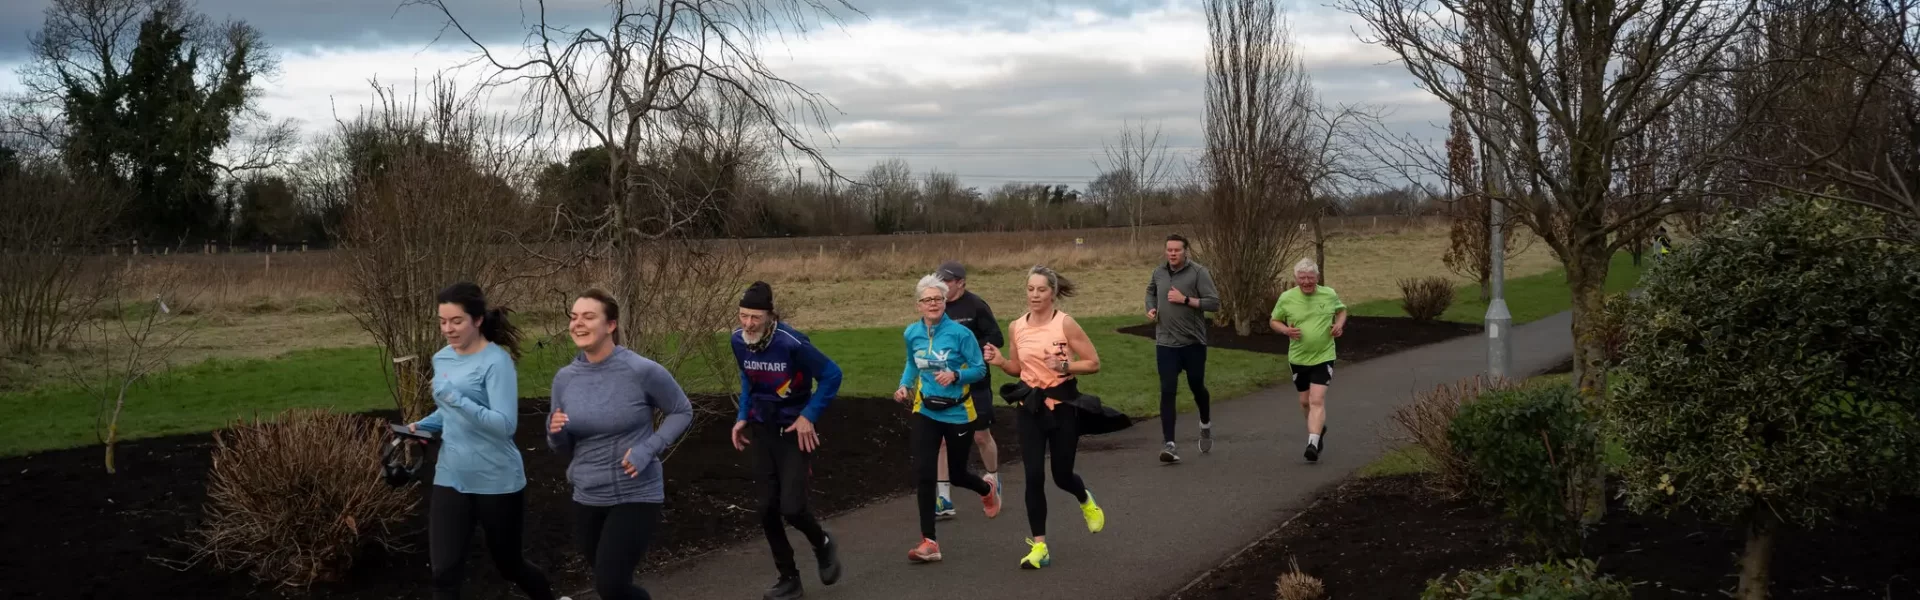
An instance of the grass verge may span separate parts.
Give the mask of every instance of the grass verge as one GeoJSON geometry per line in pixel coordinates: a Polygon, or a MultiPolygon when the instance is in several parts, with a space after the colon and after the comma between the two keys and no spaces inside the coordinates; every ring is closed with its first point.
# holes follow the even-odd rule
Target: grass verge
{"type": "MultiPolygon", "coordinates": [[[[211,360],[158,374],[131,390],[121,422],[122,440],[216,430],[236,419],[298,407],[325,407],[340,411],[357,412],[391,407],[376,349],[364,347],[299,351],[275,359],[211,360]]],[[[0,395],[0,411],[9,416],[0,425],[0,456],[96,444],[95,418],[100,404],[73,385],[57,385],[0,395]]],[[[1158,415],[1158,384],[1152,340],[1113,331],[1137,321],[1135,316],[1089,318],[1081,320],[1101,354],[1103,372],[1085,377],[1086,391],[1100,396],[1105,403],[1133,416],[1158,415]]],[[[905,355],[899,327],[811,332],[814,342],[840,364],[846,374],[841,393],[846,396],[889,396],[897,386],[905,355]]],[[[1224,399],[1246,394],[1279,380],[1283,373],[1283,359],[1251,352],[1217,349],[1209,355],[1210,391],[1224,399]]],[[[553,374],[572,357],[569,348],[530,350],[520,364],[520,396],[547,396],[553,374]]],[[[691,373],[682,383],[691,391],[726,393],[738,388],[735,379],[691,373]]],[[[1182,394],[1180,410],[1191,410],[1191,399],[1182,394]]],[[[1009,381],[1002,373],[994,381],[1009,381]]]]}
{"type": "MultiPolygon", "coordinates": [[[[1565,269],[1557,268],[1540,274],[1511,279],[1506,282],[1505,292],[1508,307],[1515,325],[1535,321],[1571,309],[1571,293],[1566,282],[1565,269]]],[[[1472,284],[1456,288],[1454,304],[1440,316],[1441,320],[1464,323],[1479,323],[1485,320],[1487,302],[1480,299],[1480,285],[1472,284]]],[[[1606,289],[1608,293],[1622,292],[1633,288],[1639,280],[1641,268],[1634,265],[1630,254],[1622,252],[1615,255],[1610,266],[1606,289]]],[[[1407,316],[1401,305],[1401,300],[1397,297],[1364,302],[1351,307],[1351,313],[1358,316],[1401,317],[1407,316]]]]}

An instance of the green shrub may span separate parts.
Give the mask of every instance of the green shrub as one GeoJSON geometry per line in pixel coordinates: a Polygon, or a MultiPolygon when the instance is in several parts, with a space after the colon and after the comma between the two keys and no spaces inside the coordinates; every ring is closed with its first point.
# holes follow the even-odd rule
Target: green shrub
{"type": "Polygon", "coordinates": [[[1452,496],[1466,495],[1477,487],[1473,474],[1473,468],[1466,456],[1453,447],[1449,439],[1449,429],[1462,406],[1492,391],[1512,389],[1517,383],[1506,379],[1490,380],[1483,375],[1459,380],[1451,384],[1442,384],[1426,392],[1415,394],[1412,402],[1396,408],[1389,417],[1401,434],[1395,439],[1423,451],[1423,466],[1427,468],[1432,486],[1452,496]]]}
{"type": "Polygon", "coordinates": [[[1742,215],[1673,254],[1643,280],[1643,295],[1631,303],[1626,350],[1608,412],[1611,433],[1628,455],[1620,470],[1631,510],[1688,511],[1728,524],[1746,526],[1749,541],[1739,588],[1743,597],[1763,597],[1775,525],[1814,526],[1840,507],[1875,506],[1920,484],[1920,361],[1920,249],[1874,239],[1885,232],[1875,214],[1841,203],[1798,200],[1775,203],[1742,215]]]}
{"type": "Polygon", "coordinates": [[[1629,600],[1631,596],[1630,584],[1604,576],[1597,576],[1595,563],[1584,558],[1566,561],[1514,566],[1484,571],[1463,571],[1452,576],[1430,580],[1420,600],[1629,600]]]}
{"type": "Polygon", "coordinates": [[[1398,280],[1398,284],[1402,294],[1402,309],[1414,320],[1431,320],[1443,314],[1452,304],[1454,297],[1454,289],[1450,282],[1441,277],[1431,276],[1427,277],[1398,280]]]}
{"type": "Polygon", "coordinates": [[[1500,505],[1522,531],[1527,541],[1552,556],[1577,550],[1581,532],[1579,509],[1585,504],[1579,495],[1586,486],[1569,485],[1572,477],[1587,471],[1596,459],[1597,433],[1570,382],[1495,391],[1460,407],[1448,431],[1449,442],[1471,465],[1472,479],[1480,484],[1478,494],[1485,500],[1500,505]]]}

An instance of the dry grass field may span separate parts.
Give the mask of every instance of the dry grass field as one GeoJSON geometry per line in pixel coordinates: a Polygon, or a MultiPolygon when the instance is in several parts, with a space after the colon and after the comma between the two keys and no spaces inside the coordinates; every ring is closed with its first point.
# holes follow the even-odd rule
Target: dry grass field
{"type": "MultiPolygon", "coordinates": [[[[1190,232],[1192,228],[1152,227],[1041,232],[905,235],[733,241],[753,256],[746,277],[774,283],[777,303],[798,328],[818,330],[899,325],[913,319],[912,286],[919,276],[932,271],[943,259],[961,258],[970,269],[970,287],[1008,318],[1022,310],[1025,271],[1034,264],[1050,265],[1081,284],[1081,294],[1065,303],[1066,309],[1087,316],[1140,313],[1149,270],[1161,260],[1160,241],[1170,231],[1190,232]]],[[[209,358],[265,358],[303,349],[367,345],[370,339],[341,308],[349,282],[338,252],[315,251],[268,254],[189,254],[113,258],[132,268],[136,298],[150,298],[162,279],[181,278],[199,295],[190,310],[196,331],[172,357],[173,364],[193,364],[209,358]]],[[[1332,225],[1326,264],[1328,282],[1350,303],[1398,296],[1397,279],[1439,274],[1467,284],[1441,264],[1448,237],[1442,224],[1361,217],[1332,225]]],[[[4,388],[35,384],[53,361],[87,360],[85,344],[62,355],[39,357],[30,365],[15,365],[0,373],[4,388]]],[[[1550,271],[1557,264],[1543,245],[1536,245],[1509,260],[1509,278],[1550,271]]],[[[530,334],[558,333],[560,307],[518,306],[521,324],[530,334]]],[[[1196,260],[1207,262],[1205,247],[1196,247],[1196,260]]]]}

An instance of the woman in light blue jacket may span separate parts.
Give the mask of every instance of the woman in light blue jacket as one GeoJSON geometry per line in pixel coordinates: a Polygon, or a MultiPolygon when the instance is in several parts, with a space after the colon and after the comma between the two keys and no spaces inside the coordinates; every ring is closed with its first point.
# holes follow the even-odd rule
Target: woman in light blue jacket
{"type": "Polygon", "coordinates": [[[912,452],[918,487],[919,511],[922,541],[907,554],[912,563],[928,563],[942,560],[934,525],[937,498],[937,457],[944,439],[948,446],[948,468],[955,486],[981,493],[986,517],[997,517],[1001,506],[1001,492],[997,483],[983,480],[966,469],[972,436],[969,426],[980,411],[991,410],[992,406],[975,406],[968,386],[987,375],[981,347],[971,330],[945,316],[949,287],[935,275],[926,275],[915,285],[919,319],[905,329],[906,360],[895,401],[910,403],[913,413],[912,452]]]}
{"type": "Polygon", "coordinates": [[[513,439],[518,425],[517,375],[514,362],[519,353],[518,330],[509,323],[502,308],[490,308],[479,285],[463,281],[443,289],[437,296],[439,327],[449,344],[433,356],[432,394],[438,408],[409,428],[440,433],[441,442],[429,504],[429,552],[434,600],[457,600],[474,527],[482,529],[497,571],[534,600],[552,600],[554,596],[546,576],[522,556],[522,540],[526,477],[521,454],[513,439]]]}

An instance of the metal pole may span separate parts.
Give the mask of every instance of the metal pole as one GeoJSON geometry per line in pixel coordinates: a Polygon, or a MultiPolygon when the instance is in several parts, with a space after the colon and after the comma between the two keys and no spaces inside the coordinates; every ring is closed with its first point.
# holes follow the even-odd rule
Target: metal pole
{"type": "MultiPolygon", "coordinates": [[[[1489,283],[1491,287],[1490,299],[1485,319],[1485,327],[1488,339],[1488,374],[1490,379],[1497,380],[1509,377],[1511,361],[1512,318],[1504,299],[1504,243],[1502,227],[1504,204],[1491,196],[1487,199],[1490,204],[1490,270],[1489,283]]],[[[1503,164],[1495,170],[1502,176],[1495,181],[1505,184],[1503,164]]]]}

